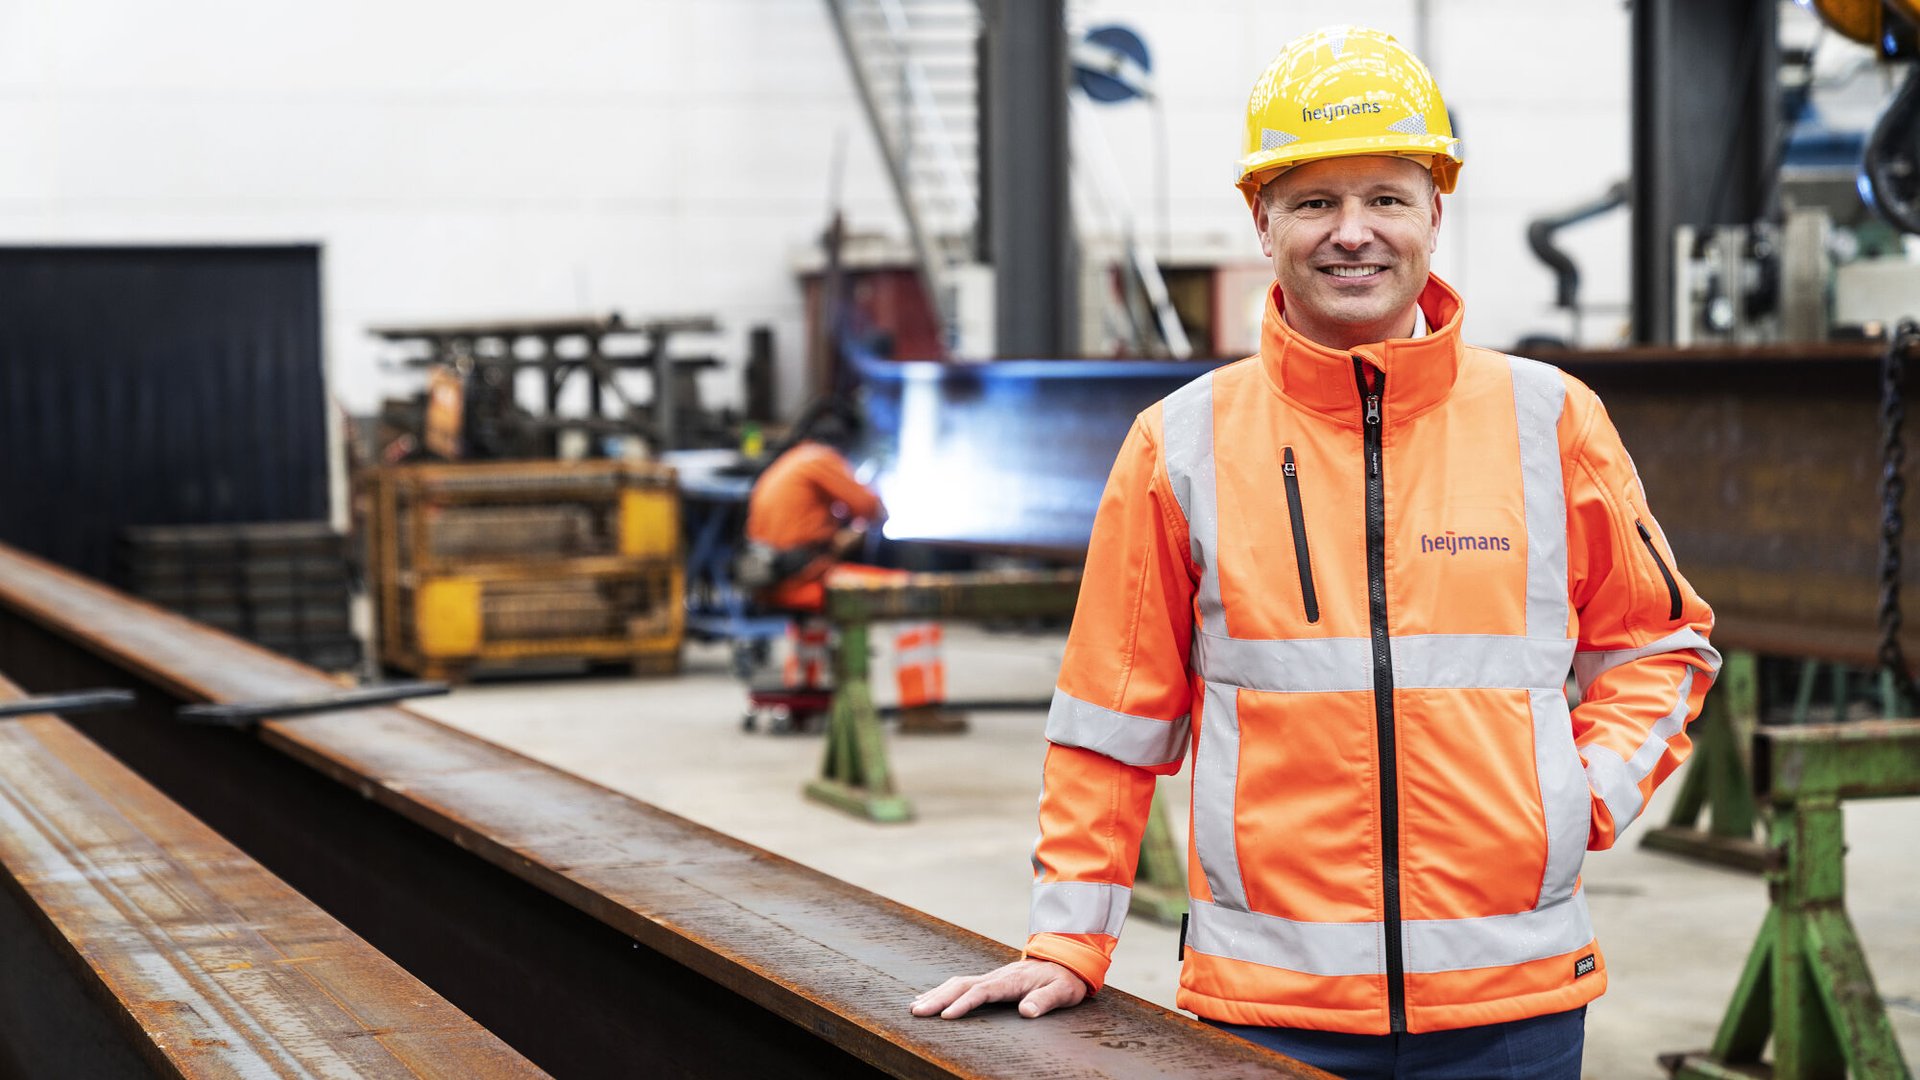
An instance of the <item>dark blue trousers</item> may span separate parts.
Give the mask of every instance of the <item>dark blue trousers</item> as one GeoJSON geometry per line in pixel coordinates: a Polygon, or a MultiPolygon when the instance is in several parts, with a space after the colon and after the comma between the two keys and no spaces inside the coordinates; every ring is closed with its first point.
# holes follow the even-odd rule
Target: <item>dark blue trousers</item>
{"type": "Polygon", "coordinates": [[[1274,1027],[1232,1025],[1206,1021],[1223,1030],[1349,1080],[1580,1080],[1586,1008],[1505,1023],[1418,1034],[1376,1036],[1274,1027]]]}

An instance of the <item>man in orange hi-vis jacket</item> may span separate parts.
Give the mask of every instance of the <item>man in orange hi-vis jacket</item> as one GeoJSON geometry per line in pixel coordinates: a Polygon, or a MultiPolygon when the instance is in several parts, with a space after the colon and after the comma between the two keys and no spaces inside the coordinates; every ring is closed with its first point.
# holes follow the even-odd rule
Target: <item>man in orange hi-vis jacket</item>
{"type": "MultiPolygon", "coordinates": [[[[882,522],[887,514],[879,496],[856,477],[843,452],[853,432],[836,417],[816,426],[814,436],[788,449],[761,474],[750,493],[745,538],[769,549],[785,570],[765,595],[774,607],[811,614],[823,609],[826,585],[831,578],[905,578],[905,571],[840,562],[858,545],[868,526],[882,522]]],[[[922,713],[936,710],[945,703],[945,671],[938,623],[902,625],[894,633],[894,661],[901,708],[922,713]]],[[[829,629],[809,621],[788,626],[790,650],[784,665],[784,683],[795,688],[821,687],[828,665],[829,629]]]]}
{"type": "Polygon", "coordinates": [[[1014,1001],[1028,1018],[1075,1003],[1100,987],[1129,904],[1137,847],[1158,776],[1175,773],[1192,746],[1190,909],[1177,1004],[1229,1030],[1345,1076],[1578,1078],[1585,1007],[1607,984],[1579,876],[1585,851],[1610,847],[1690,750],[1686,730],[1719,666],[1708,607],[1679,574],[1627,453],[1595,394],[1554,367],[1462,344],[1460,296],[1428,270],[1462,154],[1428,70],[1390,36],[1340,27],[1291,42],[1253,89],[1239,180],[1277,279],[1265,311],[1260,354],[1203,376],[1141,414],[1120,451],[1097,515],[1086,573],[1109,586],[1081,593],[1050,715],[1026,959],[984,976],[953,978],[913,1002],[915,1015],[957,1017],[988,1001],[1014,1001]],[[1581,702],[1570,710],[1564,683],[1572,672],[1581,702]]]}

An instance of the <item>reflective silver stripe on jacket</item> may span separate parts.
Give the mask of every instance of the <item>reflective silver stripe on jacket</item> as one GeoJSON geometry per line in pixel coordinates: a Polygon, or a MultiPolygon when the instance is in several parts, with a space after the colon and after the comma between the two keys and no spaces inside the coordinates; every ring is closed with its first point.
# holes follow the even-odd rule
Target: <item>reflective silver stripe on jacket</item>
{"type": "Polygon", "coordinates": [[[1237,850],[1235,811],[1240,741],[1237,688],[1206,681],[1202,713],[1203,732],[1196,745],[1192,781],[1192,832],[1194,849],[1215,903],[1227,909],[1244,911],[1249,908],[1237,850]]]}
{"type": "Polygon", "coordinates": [[[1528,695],[1534,735],[1535,764],[1540,788],[1547,844],[1547,855],[1536,910],[1573,896],[1588,843],[1592,812],[1587,776],[1573,738],[1572,725],[1564,690],[1533,690],[1528,695]]]}
{"type": "Polygon", "coordinates": [[[1592,683],[1607,671],[1643,658],[1670,652],[1691,651],[1705,664],[1710,675],[1717,676],[1721,666],[1721,655],[1699,633],[1690,627],[1683,628],[1644,646],[1622,650],[1577,652],[1572,660],[1575,676],[1583,698],[1592,683]]]}
{"type": "MultiPolygon", "coordinates": [[[[1384,974],[1384,922],[1302,922],[1193,900],[1186,946],[1200,953],[1320,976],[1376,976],[1384,974]]],[[[1593,937],[1584,891],[1521,913],[1448,920],[1402,920],[1403,967],[1407,973],[1429,973],[1506,966],[1564,955],[1592,943],[1593,937]]]]}
{"type": "Polygon", "coordinates": [[[1030,912],[1030,933],[1099,934],[1118,937],[1130,908],[1131,888],[1115,884],[1090,882],[1059,881],[1034,884],[1030,912]]]}
{"type": "MultiPolygon", "coordinates": [[[[1465,920],[1403,920],[1402,928],[1408,971],[1438,971],[1511,964],[1570,952],[1592,941],[1584,898],[1575,890],[1591,817],[1590,799],[1562,688],[1573,660],[1564,484],[1557,428],[1566,397],[1559,370],[1530,360],[1510,358],[1526,536],[1526,621],[1523,635],[1404,635],[1392,639],[1396,687],[1527,690],[1535,737],[1535,761],[1546,829],[1547,856],[1535,905],[1530,911],[1465,920]]],[[[1195,853],[1213,896],[1212,903],[1194,902],[1188,945],[1201,952],[1317,974],[1375,974],[1383,971],[1382,923],[1302,923],[1250,911],[1238,856],[1235,809],[1240,752],[1239,693],[1361,692],[1373,689],[1371,642],[1366,638],[1236,639],[1228,633],[1220,587],[1217,489],[1211,373],[1170,396],[1163,405],[1164,449],[1170,485],[1187,519],[1193,557],[1201,571],[1192,662],[1205,687],[1194,772],[1193,829],[1195,853]]]]}
{"type": "Polygon", "coordinates": [[[1056,688],[1051,704],[1044,734],[1051,743],[1088,749],[1127,764],[1143,767],[1166,764],[1182,758],[1186,753],[1189,736],[1189,717],[1184,715],[1170,722],[1118,712],[1085,702],[1056,688]]]}
{"type": "Polygon", "coordinates": [[[1612,748],[1590,744],[1586,749],[1586,774],[1593,791],[1601,797],[1613,819],[1616,836],[1637,817],[1643,806],[1643,797],[1639,785],[1651,773],[1666,751],[1668,742],[1683,729],[1689,710],[1689,698],[1696,670],[1689,666],[1683,672],[1671,711],[1655,723],[1642,743],[1629,758],[1624,759],[1612,748]]]}
{"type": "Polygon", "coordinates": [[[1563,470],[1557,430],[1565,399],[1565,384],[1560,370],[1532,360],[1508,356],[1514,397],[1527,546],[1527,570],[1525,635],[1530,639],[1566,639],[1570,625],[1570,610],[1566,504],[1563,481],[1563,470]]]}
{"type": "MultiPolygon", "coordinates": [[[[1397,635],[1391,640],[1395,688],[1492,689],[1562,689],[1574,654],[1572,639],[1540,639],[1508,635],[1431,635],[1397,635]]],[[[1369,638],[1238,639],[1210,633],[1195,633],[1195,668],[1205,679],[1246,689],[1274,693],[1360,692],[1372,690],[1372,646],[1369,638]]]]}
{"type": "Polygon", "coordinates": [[[1213,456],[1212,371],[1174,392],[1163,401],[1163,455],[1167,463],[1170,485],[1188,523],[1191,554],[1202,575],[1196,597],[1199,619],[1198,630],[1225,632],[1221,586],[1215,555],[1217,548],[1217,498],[1213,456]]]}

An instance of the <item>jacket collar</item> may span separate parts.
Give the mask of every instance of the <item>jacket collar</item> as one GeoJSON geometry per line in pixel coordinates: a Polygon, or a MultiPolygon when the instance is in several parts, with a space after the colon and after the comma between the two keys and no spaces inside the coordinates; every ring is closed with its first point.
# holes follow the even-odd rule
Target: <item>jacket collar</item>
{"type": "Polygon", "coordinates": [[[1390,415],[1401,419],[1421,412],[1439,403],[1453,387],[1462,355],[1460,328],[1463,306],[1456,291],[1432,274],[1417,300],[1430,331],[1423,337],[1393,339],[1357,346],[1348,352],[1336,351],[1304,337],[1287,324],[1282,316],[1284,300],[1277,283],[1270,289],[1263,320],[1260,362],[1273,386],[1290,400],[1339,420],[1359,424],[1361,403],[1352,363],[1355,356],[1388,375],[1383,405],[1390,415]]]}

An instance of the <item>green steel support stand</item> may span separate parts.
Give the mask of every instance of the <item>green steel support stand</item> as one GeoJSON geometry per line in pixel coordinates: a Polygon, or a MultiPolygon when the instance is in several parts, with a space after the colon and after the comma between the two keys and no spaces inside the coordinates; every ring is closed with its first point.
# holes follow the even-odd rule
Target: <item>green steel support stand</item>
{"type": "MultiPolygon", "coordinates": [[[[1827,665],[1818,660],[1809,658],[1802,661],[1799,682],[1797,687],[1791,722],[1797,724],[1809,723],[1813,696],[1816,689],[1820,671],[1827,665]]],[[[1838,682],[1839,676],[1836,668],[1835,678],[1838,682]]]]}
{"type": "Polygon", "coordinates": [[[1914,704],[1905,699],[1889,670],[1863,671],[1840,664],[1808,659],[1803,661],[1792,713],[1792,723],[1801,724],[1812,723],[1813,700],[1821,673],[1827,673],[1833,720],[1837,722],[1846,719],[1856,691],[1862,680],[1871,680],[1870,689],[1864,696],[1877,697],[1881,718],[1893,718],[1913,715],[1914,704]]]}
{"type": "Polygon", "coordinates": [[[904,822],[914,817],[911,802],[896,792],[880,718],[871,693],[869,634],[872,623],[894,620],[966,619],[1071,615],[1077,598],[1081,575],[1076,571],[1048,572],[990,572],[911,575],[904,580],[833,583],[826,591],[825,616],[835,625],[837,637],[833,652],[836,687],[828,723],[823,775],[805,786],[806,797],[877,822],[904,822]]]}
{"type": "Polygon", "coordinates": [[[1174,841],[1164,802],[1156,788],[1143,838],[1131,898],[1130,913],[1160,924],[1177,926],[1188,908],[1188,890],[1179,848],[1174,841]]]}
{"type": "Polygon", "coordinates": [[[1660,1060],[1682,1080],[1725,1080],[1772,1076],[1777,1080],[1844,1080],[1845,1076],[1912,1080],[1844,905],[1844,845],[1842,799],[1920,794],[1920,721],[1881,721],[1762,730],[1756,740],[1755,771],[1772,805],[1767,877],[1772,903],[1709,1053],[1664,1055],[1660,1060]],[[1770,1073],[1760,1059],[1771,1035],[1773,1051],[1770,1073]]]}
{"type": "Polygon", "coordinates": [[[913,815],[910,802],[896,793],[878,713],[872,702],[867,622],[844,621],[837,624],[838,641],[834,649],[835,689],[826,736],[826,750],[822,776],[805,786],[806,797],[877,822],[889,823],[909,821],[913,815]]]}
{"type": "Polygon", "coordinates": [[[1914,715],[1913,705],[1900,690],[1891,671],[1882,669],[1878,674],[1878,688],[1881,701],[1881,717],[1889,719],[1914,715]]]}
{"type": "Polygon", "coordinates": [[[1757,722],[1759,711],[1758,659],[1751,652],[1733,651],[1726,656],[1719,678],[1706,699],[1701,716],[1688,730],[1696,743],[1667,825],[1650,829],[1641,842],[1646,847],[1755,872],[1761,871],[1766,859],[1766,847],[1754,839],[1757,814],[1749,780],[1749,769],[1741,751],[1757,722]],[[1709,823],[1704,829],[1698,823],[1703,810],[1709,811],[1709,823]]]}

